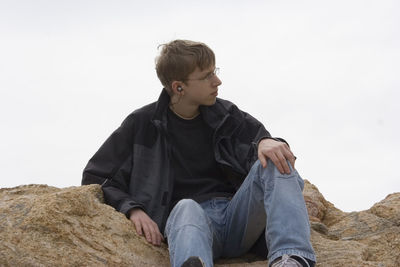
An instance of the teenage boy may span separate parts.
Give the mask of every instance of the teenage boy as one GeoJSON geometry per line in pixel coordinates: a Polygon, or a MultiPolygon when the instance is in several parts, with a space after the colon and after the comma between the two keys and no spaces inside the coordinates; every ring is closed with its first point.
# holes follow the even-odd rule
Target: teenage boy
{"type": "Polygon", "coordinates": [[[272,137],[260,122],[228,101],[218,98],[218,87],[221,83],[215,63],[215,54],[206,44],[185,40],[176,40],[164,45],[156,62],[157,75],[164,87],[158,100],[131,113],[122,124],[105,142],[88,163],[83,173],[82,184],[101,183],[106,202],[127,216],[133,223],[139,235],[144,235],[148,242],[159,246],[164,239],[168,242],[171,266],[213,266],[213,260],[223,257],[237,257],[249,251],[260,237],[264,237],[268,250],[264,250],[272,266],[314,266],[315,256],[310,240],[310,231],[307,211],[302,193],[304,182],[294,168],[295,157],[285,140],[272,137]]]}

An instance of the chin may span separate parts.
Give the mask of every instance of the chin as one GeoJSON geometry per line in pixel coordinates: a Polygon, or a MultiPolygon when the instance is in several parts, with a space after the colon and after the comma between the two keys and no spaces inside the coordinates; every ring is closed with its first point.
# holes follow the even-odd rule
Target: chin
{"type": "Polygon", "coordinates": [[[216,98],[213,98],[213,99],[202,104],[205,106],[211,106],[215,104],[216,102],[216,98]]]}

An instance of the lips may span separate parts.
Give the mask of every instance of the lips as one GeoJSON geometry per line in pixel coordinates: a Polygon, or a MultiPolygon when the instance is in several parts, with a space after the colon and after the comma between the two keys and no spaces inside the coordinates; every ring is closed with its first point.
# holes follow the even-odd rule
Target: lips
{"type": "Polygon", "coordinates": [[[217,96],[218,95],[218,91],[214,91],[216,92],[212,93],[213,96],[217,96]]]}

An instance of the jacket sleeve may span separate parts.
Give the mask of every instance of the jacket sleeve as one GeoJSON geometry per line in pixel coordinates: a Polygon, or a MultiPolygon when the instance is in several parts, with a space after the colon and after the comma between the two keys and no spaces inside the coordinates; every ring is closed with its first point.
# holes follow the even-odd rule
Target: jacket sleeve
{"type": "Polygon", "coordinates": [[[243,115],[245,120],[245,124],[244,128],[246,129],[247,128],[248,129],[255,134],[252,143],[258,147],[259,142],[264,139],[272,139],[276,141],[283,142],[289,145],[286,141],[285,139],[278,137],[272,137],[270,133],[265,129],[264,125],[252,116],[249,114],[243,111],[241,111],[243,115]]]}
{"type": "Polygon", "coordinates": [[[244,124],[242,127],[242,129],[248,132],[252,135],[251,141],[253,145],[258,145],[259,142],[263,139],[267,138],[271,138],[271,134],[265,129],[264,125],[252,116],[246,112],[242,111],[242,113],[244,117],[244,124]]]}
{"type": "Polygon", "coordinates": [[[133,162],[132,159],[132,154],[134,131],[134,126],[133,119],[130,115],[121,125],[118,129],[114,131],[111,135],[89,161],[83,172],[82,185],[93,184],[101,184],[106,203],[112,206],[117,210],[123,213],[128,217],[128,212],[133,208],[138,207],[143,208],[141,204],[136,202],[128,193],[129,189],[130,177],[133,162]]]}
{"type": "Polygon", "coordinates": [[[272,137],[271,135],[266,129],[262,123],[255,118],[249,114],[245,112],[240,110],[242,114],[244,119],[244,123],[241,127],[241,131],[240,135],[246,135],[250,140],[251,144],[253,148],[253,158],[257,160],[257,156],[258,146],[261,140],[266,139],[272,139],[277,141],[284,142],[288,144],[283,138],[276,137],[272,137]]]}

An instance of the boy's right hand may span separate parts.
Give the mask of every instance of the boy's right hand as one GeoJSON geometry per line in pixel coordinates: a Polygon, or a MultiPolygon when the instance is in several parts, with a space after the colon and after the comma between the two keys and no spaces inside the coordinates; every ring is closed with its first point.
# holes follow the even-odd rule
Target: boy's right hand
{"type": "Polygon", "coordinates": [[[141,236],[143,236],[143,232],[148,242],[156,246],[160,246],[162,241],[165,239],[163,237],[159,230],[158,226],[142,209],[138,208],[135,208],[130,211],[130,220],[132,221],[135,226],[137,233],[141,236]]]}

